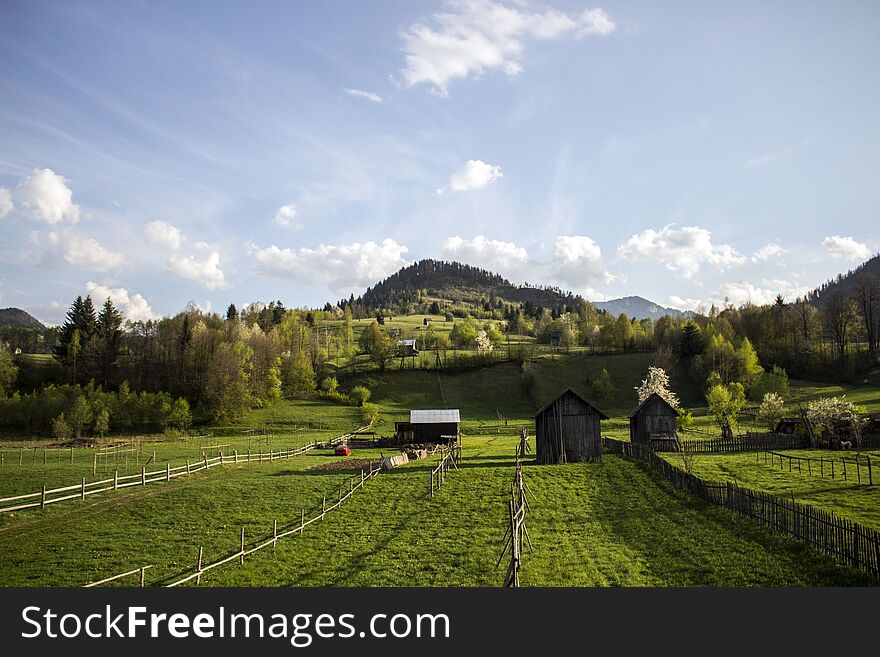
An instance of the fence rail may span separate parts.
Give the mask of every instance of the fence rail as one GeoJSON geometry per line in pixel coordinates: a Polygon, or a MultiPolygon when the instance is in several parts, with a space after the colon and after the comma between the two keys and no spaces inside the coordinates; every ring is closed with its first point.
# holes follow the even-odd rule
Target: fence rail
{"type": "Polygon", "coordinates": [[[443,456],[438,464],[431,472],[431,483],[430,494],[432,498],[437,490],[439,490],[445,482],[446,477],[451,467],[458,471],[458,465],[461,461],[461,446],[457,445],[444,450],[443,456]]]}
{"type": "Polygon", "coordinates": [[[148,565],[116,575],[94,582],[84,585],[84,588],[96,587],[110,582],[125,578],[135,574],[140,574],[140,586],[142,589],[145,585],[145,571],[154,566],[148,565]]]}
{"type": "Polygon", "coordinates": [[[203,564],[203,547],[199,548],[195,570],[181,578],[177,579],[166,585],[170,589],[195,580],[196,585],[200,584],[202,575],[207,572],[236,560],[243,566],[245,557],[264,549],[275,546],[279,540],[298,533],[302,534],[306,527],[314,523],[322,521],[328,513],[338,508],[369,480],[381,472],[379,465],[371,467],[369,472],[361,471],[360,480],[355,483],[355,479],[349,479],[349,491],[344,493],[340,486],[337,501],[328,507],[326,495],[322,500],[321,511],[306,521],[305,510],[301,510],[299,521],[287,526],[289,528],[279,533],[277,520],[273,521],[273,531],[271,537],[264,537],[258,540],[257,544],[250,548],[246,547],[244,526],[240,529],[240,549],[236,552],[214,562],[203,564]]]}
{"type": "MultiPolygon", "coordinates": [[[[853,453],[852,458],[822,458],[798,456],[793,456],[772,451],[764,451],[764,463],[775,467],[778,458],[779,467],[784,470],[787,462],[789,472],[796,472],[800,475],[817,476],[824,478],[841,478],[845,481],[854,481],[855,483],[873,485],[873,466],[870,456],[866,454],[853,453]]],[[[756,457],[760,460],[760,454],[756,457]]]]}
{"type": "MultiPolygon", "coordinates": [[[[197,472],[226,464],[238,464],[290,459],[317,448],[318,443],[314,442],[304,446],[264,451],[240,453],[234,449],[232,454],[223,454],[210,458],[203,454],[202,460],[192,462],[187,460],[185,464],[173,467],[167,462],[164,469],[148,471],[144,465],[140,473],[121,476],[115,470],[113,477],[90,482],[83,477],[80,483],[51,489],[42,486],[41,491],[8,497],[0,498],[0,504],[18,501],[22,503],[0,508],[0,513],[11,512],[33,508],[43,508],[47,505],[75,499],[85,499],[87,496],[133,486],[144,486],[148,484],[163,481],[169,481],[174,478],[193,474],[197,472]]],[[[327,442],[331,445],[340,443],[357,434],[370,428],[369,425],[336,437],[327,442]]]]}
{"type": "Polygon", "coordinates": [[[510,557],[504,580],[503,587],[520,587],[520,572],[522,564],[522,550],[524,537],[531,550],[531,541],[525,523],[525,519],[529,506],[526,494],[527,487],[523,475],[520,450],[518,445],[516,455],[516,463],[514,480],[511,486],[511,495],[508,501],[508,521],[503,540],[503,547],[496,566],[500,565],[505,555],[509,553],[510,557]]]}
{"type": "Polygon", "coordinates": [[[772,530],[789,535],[812,546],[845,564],[880,578],[880,532],[818,508],[797,502],[792,498],[778,496],[749,489],[732,482],[723,483],[704,480],[673,465],[645,446],[604,438],[604,443],[609,451],[638,459],[646,463],[676,487],[714,505],[720,506],[756,521],[772,530]]]}

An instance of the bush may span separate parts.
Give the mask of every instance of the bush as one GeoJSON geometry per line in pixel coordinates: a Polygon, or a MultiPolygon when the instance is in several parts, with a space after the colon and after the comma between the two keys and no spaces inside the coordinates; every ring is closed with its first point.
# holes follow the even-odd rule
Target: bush
{"type": "Polygon", "coordinates": [[[349,398],[358,406],[362,406],[371,398],[371,392],[366,386],[358,385],[352,388],[349,394],[349,398]]]}
{"type": "Polygon", "coordinates": [[[379,406],[372,403],[364,403],[362,406],[362,421],[366,424],[375,424],[379,419],[379,406]]]}
{"type": "Polygon", "coordinates": [[[62,412],[52,423],[52,432],[55,438],[62,441],[69,439],[72,433],[71,429],[62,412]]]}

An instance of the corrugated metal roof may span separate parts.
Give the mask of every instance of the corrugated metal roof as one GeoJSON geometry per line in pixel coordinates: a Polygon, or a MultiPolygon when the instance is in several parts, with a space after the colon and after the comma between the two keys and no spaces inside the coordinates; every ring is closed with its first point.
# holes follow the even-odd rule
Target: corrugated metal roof
{"type": "Polygon", "coordinates": [[[404,340],[398,340],[397,344],[399,345],[397,346],[415,346],[416,344],[416,340],[414,339],[406,339],[404,340]]]}
{"type": "Polygon", "coordinates": [[[448,423],[456,423],[460,422],[460,414],[459,409],[439,409],[435,410],[411,410],[410,415],[410,423],[415,424],[448,423]]]}

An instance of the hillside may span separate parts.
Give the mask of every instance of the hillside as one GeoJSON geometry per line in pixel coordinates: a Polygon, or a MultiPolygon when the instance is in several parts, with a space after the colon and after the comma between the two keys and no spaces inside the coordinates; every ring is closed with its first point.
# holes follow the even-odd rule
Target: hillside
{"type": "Polygon", "coordinates": [[[477,304],[495,298],[509,302],[526,303],[546,307],[573,306],[580,297],[552,286],[536,287],[525,285],[516,285],[498,274],[462,263],[425,259],[403,268],[367,290],[357,301],[369,309],[385,308],[418,302],[420,292],[425,292],[429,296],[460,303],[477,304]]]}
{"type": "Polygon", "coordinates": [[[856,296],[858,282],[866,277],[880,280],[880,254],[874,256],[857,267],[828,281],[806,295],[805,300],[815,306],[820,308],[824,306],[828,299],[840,292],[845,296],[856,296]]]}
{"type": "Polygon", "coordinates": [[[43,329],[47,327],[25,311],[18,308],[5,308],[0,310],[0,326],[6,326],[16,328],[43,329]]]}
{"type": "MultiPolygon", "coordinates": [[[[355,303],[361,305],[368,311],[383,309],[399,309],[421,303],[428,299],[438,299],[467,305],[490,304],[497,307],[498,302],[530,305],[536,308],[572,308],[584,301],[582,297],[554,286],[544,285],[516,284],[496,273],[461,263],[426,259],[405,267],[367,290],[355,303]]],[[[679,317],[683,315],[681,311],[664,307],[638,296],[593,303],[598,309],[617,315],[624,313],[637,319],[650,318],[655,320],[664,315],[679,317]]]]}
{"type": "Polygon", "coordinates": [[[676,309],[661,306],[639,296],[629,296],[602,302],[593,302],[596,307],[614,315],[624,313],[631,318],[641,319],[648,318],[656,320],[663,316],[682,317],[688,314],[676,309]]]}

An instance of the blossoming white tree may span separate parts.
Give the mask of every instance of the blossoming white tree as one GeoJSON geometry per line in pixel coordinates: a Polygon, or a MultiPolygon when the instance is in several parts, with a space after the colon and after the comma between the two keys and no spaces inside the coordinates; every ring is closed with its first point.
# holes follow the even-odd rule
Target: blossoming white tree
{"type": "Polygon", "coordinates": [[[481,329],[477,334],[476,339],[476,345],[478,353],[484,353],[493,351],[494,346],[486,331],[481,329]]]}
{"type": "Polygon", "coordinates": [[[680,403],[676,394],[670,390],[669,376],[664,369],[652,366],[648,368],[648,373],[647,378],[643,381],[641,386],[635,388],[638,394],[639,403],[643,402],[654,393],[658,394],[662,398],[675,408],[679,407],[680,403]]]}

